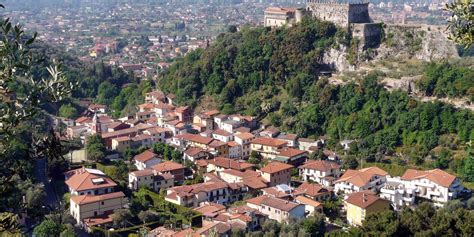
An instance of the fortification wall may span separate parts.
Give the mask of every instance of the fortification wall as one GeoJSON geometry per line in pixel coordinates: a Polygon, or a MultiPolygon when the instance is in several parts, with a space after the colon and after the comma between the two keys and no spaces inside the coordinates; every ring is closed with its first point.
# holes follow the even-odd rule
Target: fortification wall
{"type": "Polygon", "coordinates": [[[349,23],[370,23],[371,21],[369,14],[368,7],[368,3],[336,3],[326,2],[318,0],[309,0],[307,3],[307,10],[312,12],[313,16],[320,18],[320,19],[332,22],[337,25],[343,27],[348,27],[349,23]]]}
{"type": "Polygon", "coordinates": [[[354,37],[356,37],[362,40],[363,46],[365,49],[369,48],[373,48],[379,46],[381,42],[382,38],[382,24],[380,23],[355,23],[351,25],[352,35],[354,37]]]}
{"type": "Polygon", "coordinates": [[[348,17],[349,11],[349,5],[345,4],[330,3],[326,3],[308,2],[307,5],[307,10],[312,12],[313,16],[323,20],[332,22],[337,25],[343,27],[347,27],[349,22],[348,23],[349,15],[348,17]]]}
{"type": "Polygon", "coordinates": [[[349,6],[348,15],[348,19],[349,23],[370,23],[371,21],[369,14],[368,7],[368,3],[361,3],[359,4],[350,4],[349,6]]]}

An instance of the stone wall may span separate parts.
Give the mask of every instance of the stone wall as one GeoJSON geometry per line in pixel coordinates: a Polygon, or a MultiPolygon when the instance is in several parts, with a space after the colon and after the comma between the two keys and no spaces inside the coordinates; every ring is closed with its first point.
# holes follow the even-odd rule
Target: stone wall
{"type": "Polygon", "coordinates": [[[337,25],[341,27],[348,27],[350,23],[369,23],[371,22],[368,9],[368,3],[332,3],[320,2],[317,0],[308,0],[307,3],[307,10],[312,12],[313,16],[323,20],[332,22],[337,25]]]}
{"type": "Polygon", "coordinates": [[[329,3],[317,3],[307,2],[307,10],[312,12],[313,16],[314,16],[322,20],[333,22],[335,24],[342,27],[348,27],[348,21],[349,5],[345,4],[329,3]]]}
{"type": "Polygon", "coordinates": [[[348,22],[351,23],[370,23],[371,21],[369,14],[368,7],[368,3],[361,3],[359,4],[351,4],[349,5],[348,16],[348,22]]]}
{"type": "Polygon", "coordinates": [[[377,47],[380,45],[382,38],[382,24],[380,23],[355,23],[351,25],[352,36],[361,39],[364,49],[377,47]]]}

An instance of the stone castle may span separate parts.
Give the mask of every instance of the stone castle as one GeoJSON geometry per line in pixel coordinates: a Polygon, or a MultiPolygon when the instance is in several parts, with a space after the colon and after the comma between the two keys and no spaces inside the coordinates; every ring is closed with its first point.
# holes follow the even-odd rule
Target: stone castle
{"type": "Polygon", "coordinates": [[[284,8],[270,7],[266,9],[264,22],[265,26],[281,26],[285,24],[291,25],[296,22],[300,21],[304,15],[311,15],[323,20],[329,21],[341,27],[348,27],[352,24],[357,23],[370,23],[372,22],[369,15],[368,6],[368,1],[356,0],[307,0],[306,7],[304,8],[284,8]]]}
{"type": "Polygon", "coordinates": [[[368,8],[369,2],[360,0],[307,0],[306,7],[304,8],[285,8],[271,7],[267,8],[265,12],[264,25],[271,27],[279,27],[285,25],[289,25],[290,26],[297,22],[301,21],[304,15],[311,15],[325,21],[329,21],[340,27],[348,29],[351,33],[353,37],[357,37],[362,40],[363,47],[373,47],[379,45],[382,32],[380,23],[373,23],[370,17],[368,8]]]}
{"type": "Polygon", "coordinates": [[[352,1],[348,0],[344,1],[339,0],[307,0],[306,9],[307,12],[320,19],[332,22],[337,25],[343,27],[348,27],[352,23],[370,23],[371,21],[369,14],[368,7],[369,4],[368,1],[352,1]]]}

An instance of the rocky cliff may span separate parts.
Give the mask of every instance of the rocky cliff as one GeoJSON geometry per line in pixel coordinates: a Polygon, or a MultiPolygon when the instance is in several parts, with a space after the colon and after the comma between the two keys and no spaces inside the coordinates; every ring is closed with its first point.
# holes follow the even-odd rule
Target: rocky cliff
{"type": "Polygon", "coordinates": [[[448,58],[458,58],[459,56],[455,46],[452,42],[448,40],[445,26],[437,26],[421,25],[417,26],[405,25],[384,25],[381,37],[381,43],[377,46],[370,48],[364,47],[367,45],[359,34],[353,33],[353,37],[349,46],[342,46],[335,49],[328,50],[323,57],[325,63],[331,66],[338,71],[349,70],[356,70],[361,63],[371,61],[378,61],[388,59],[417,59],[427,61],[438,60],[448,58]]]}

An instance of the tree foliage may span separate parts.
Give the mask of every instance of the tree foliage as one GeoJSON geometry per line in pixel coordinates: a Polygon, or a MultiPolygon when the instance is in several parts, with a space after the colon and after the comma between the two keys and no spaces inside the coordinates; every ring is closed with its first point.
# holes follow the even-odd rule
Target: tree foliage
{"type": "Polygon", "coordinates": [[[455,42],[466,47],[467,48],[474,44],[474,3],[470,0],[457,0],[453,2],[446,5],[447,10],[451,13],[451,17],[448,22],[449,22],[449,29],[451,30],[451,34],[450,38],[455,42]]]}
{"type": "Polygon", "coordinates": [[[92,135],[87,138],[87,147],[86,145],[87,158],[90,160],[98,162],[102,161],[104,159],[106,150],[105,143],[101,136],[99,135],[92,135]]]}

